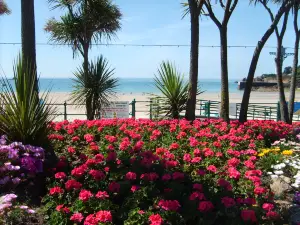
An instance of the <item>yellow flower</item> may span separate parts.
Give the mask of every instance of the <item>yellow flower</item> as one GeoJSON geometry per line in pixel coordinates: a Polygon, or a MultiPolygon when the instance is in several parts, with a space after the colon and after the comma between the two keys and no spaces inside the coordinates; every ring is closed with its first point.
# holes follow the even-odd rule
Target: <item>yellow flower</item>
{"type": "Polygon", "coordinates": [[[274,148],[274,151],[280,151],[280,149],[281,148],[278,147],[274,148]]]}
{"type": "Polygon", "coordinates": [[[263,152],[265,154],[269,153],[271,151],[268,149],[264,149],[263,152]]]}
{"type": "Polygon", "coordinates": [[[264,153],[259,153],[258,156],[260,157],[264,156],[264,153]]]}
{"type": "Polygon", "coordinates": [[[281,153],[284,155],[292,155],[293,154],[293,150],[285,150],[281,153]]]}

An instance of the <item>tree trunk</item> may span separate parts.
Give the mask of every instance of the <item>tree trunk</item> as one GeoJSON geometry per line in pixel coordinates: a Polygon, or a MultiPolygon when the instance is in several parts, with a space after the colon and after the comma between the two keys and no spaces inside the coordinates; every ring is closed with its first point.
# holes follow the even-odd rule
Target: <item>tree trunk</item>
{"type": "Polygon", "coordinates": [[[282,40],[278,40],[277,47],[276,57],[275,59],[277,78],[278,87],[279,97],[280,107],[281,119],[282,121],[287,122],[289,121],[288,116],[288,110],[285,97],[283,81],[282,76],[282,61],[283,63],[282,54],[282,40]]]}
{"type": "Polygon", "coordinates": [[[190,67],[189,84],[190,84],[189,88],[189,92],[185,117],[187,120],[191,120],[191,121],[195,119],[196,103],[197,92],[198,80],[198,66],[199,44],[199,18],[196,12],[190,12],[191,22],[191,40],[190,61],[190,67]]]}
{"type": "Polygon", "coordinates": [[[297,75],[298,61],[299,43],[299,38],[300,34],[299,33],[297,20],[298,18],[298,7],[295,7],[294,16],[294,25],[295,35],[294,52],[293,67],[291,80],[290,87],[290,92],[288,108],[289,114],[289,123],[292,124],[293,119],[294,103],[295,99],[296,81],[297,75]]]}
{"type": "Polygon", "coordinates": [[[227,29],[226,25],[220,28],[220,37],[221,47],[220,51],[221,57],[221,107],[220,116],[224,121],[229,122],[229,99],[228,80],[228,68],[227,49],[227,29]]]}
{"type": "MultiPolygon", "coordinates": [[[[88,55],[89,49],[89,45],[88,43],[84,43],[83,47],[84,55],[83,54],[84,60],[83,65],[85,77],[85,82],[87,85],[89,78],[88,79],[89,74],[89,59],[88,55]]],[[[92,99],[86,98],[86,107],[87,119],[89,120],[93,120],[94,118],[94,116],[92,108],[92,99]]]]}
{"type": "Polygon", "coordinates": [[[259,42],[258,42],[253,55],[249,69],[247,79],[243,96],[241,106],[239,118],[239,122],[243,123],[247,121],[247,116],[248,108],[253,82],[254,77],[257,65],[260,55],[261,52],[265,44],[274,31],[282,15],[283,15],[287,8],[288,7],[284,6],[279,9],[279,10],[272,24],[265,33],[259,42]]]}
{"type": "Polygon", "coordinates": [[[34,0],[21,0],[21,26],[22,48],[22,62],[24,66],[33,70],[34,70],[35,74],[36,74],[35,79],[35,88],[38,94],[38,89],[36,63],[36,51],[35,30],[35,23],[34,4],[34,0]]]}

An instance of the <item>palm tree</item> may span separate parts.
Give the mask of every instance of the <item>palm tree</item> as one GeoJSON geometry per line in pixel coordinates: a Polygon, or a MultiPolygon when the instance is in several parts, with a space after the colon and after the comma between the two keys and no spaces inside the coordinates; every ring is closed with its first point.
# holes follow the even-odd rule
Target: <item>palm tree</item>
{"type": "MultiPolygon", "coordinates": [[[[92,42],[98,42],[104,39],[109,40],[116,35],[116,33],[120,28],[121,13],[118,7],[109,0],[79,0],[75,1],[57,0],[47,0],[55,6],[52,8],[63,8],[67,10],[66,14],[60,17],[60,20],[50,19],[46,25],[45,30],[50,33],[50,41],[60,44],[67,44],[72,46],[74,56],[79,52],[84,59],[83,68],[85,75],[88,79],[89,65],[89,50],[92,46],[92,42]]],[[[88,102],[86,102],[87,115],[93,115],[92,109],[88,102]]]]}
{"type": "Polygon", "coordinates": [[[226,3],[222,0],[219,1],[220,5],[224,11],[224,15],[222,21],[218,20],[218,18],[216,17],[212,7],[211,2],[207,0],[204,4],[208,12],[208,14],[214,23],[215,23],[219,30],[220,34],[221,52],[220,50],[221,64],[221,104],[220,117],[226,121],[229,122],[229,98],[228,77],[228,73],[227,40],[227,29],[229,20],[238,3],[238,0],[227,0],[226,3]]]}
{"type": "Polygon", "coordinates": [[[293,20],[294,30],[295,34],[294,53],[293,65],[291,82],[290,87],[290,92],[288,108],[289,114],[289,123],[292,123],[293,119],[294,108],[295,94],[297,80],[298,66],[298,58],[300,34],[300,30],[298,26],[298,18],[299,2],[297,1],[294,3],[293,10],[294,15],[293,20]]]}
{"type": "MultiPolygon", "coordinates": [[[[163,61],[160,66],[154,79],[154,84],[157,89],[161,92],[162,96],[155,96],[153,106],[158,109],[159,113],[163,113],[165,117],[171,117],[175,119],[178,119],[182,111],[186,110],[188,95],[189,97],[189,83],[184,81],[184,77],[176,68],[173,64],[168,61],[163,61]]],[[[201,94],[198,90],[196,94],[201,94]]]]}
{"type": "Polygon", "coordinates": [[[8,14],[12,13],[11,12],[7,5],[4,1],[5,0],[0,0],[0,15],[8,14]]]}
{"type": "Polygon", "coordinates": [[[55,111],[50,105],[46,104],[48,97],[48,92],[46,92],[40,97],[44,100],[40,102],[38,95],[36,95],[35,86],[36,74],[35,69],[31,68],[29,64],[23,64],[23,60],[20,56],[14,65],[14,85],[11,84],[7,78],[1,78],[0,83],[3,88],[3,92],[1,94],[2,103],[0,107],[0,132],[6,134],[10,140],[24,142],[22,143],[40,146],[47,147],[47,137],[49,130],[49,122],[53,120],[55,111]]]}
{"type": "Polygon", "coordinates": [[[186,119],[190,120],[194,120],[195,118],[196,103],[196,99],[198,83],[198,67],[199,45],[199,17],[205,0],[188,0],[188,3],[185,3],[184,6],[188,7],[186,11],[185,16],[188,12],[190,14],[191,32],[191,40],[190,59],[190,63],[189,86],[189,92],[187,102],[186,114],[185,115],[186,119]]]}
{"type": "MultiPolygon", "coordinates": [[[[284,15],[286,11],[290,9],[292,2],[288,0],[283,0],[279,9],[274,17],[274,19],[270,26],[266,31],[262,37],[258,42],[254,51],[248,72],[245,88],[242,100],[239,118],[239,122],[243,123],[248,120],[247,119],[248,106],[249,104],[250,96],[256,69],[260,55],[261,52],[265,44],[269,38],[273,33],[282,16],[284,15]]],[[[257,3],[264,4],[268,4],[269,0],[250,0],[256,5],[257,3]]]]}
{"type": "MultiPolygon", "coordinates": [[[[28,63],[28,66],[36,71],[36,51],[35,30],[35,23],[34,4],[34,0],[21,0],[21,18],[22,24],[21,22],[22,44],[22,55],[23,63],[24,65],[28,63]]],[[[35,89],[37,93],[38,91],[37,75],[35,81],[34,79],[35,85],[35,89]]]]}
{"type": "Polygon", "coordinates": [[[115,90],[118,85],[118,79],[113,78],[114,73],[114,69],[111,69],[108,65],[108,61],[102,56],[97,59],[95,63],[91,62],[89,67],[88,76],[86,76],[84,69],[84,65],[74,74],[76,78],[73,80],[75,84],[72,93],[71,99],[74,103],[81,104],[88,104],[91,108],[90,114],[87,114],[87,118],[90,120],[94,119],[95,114],[99,115],[103,111],[103,107],[109,105],[109,99],[115,96],[116,93],[115,90]]]}

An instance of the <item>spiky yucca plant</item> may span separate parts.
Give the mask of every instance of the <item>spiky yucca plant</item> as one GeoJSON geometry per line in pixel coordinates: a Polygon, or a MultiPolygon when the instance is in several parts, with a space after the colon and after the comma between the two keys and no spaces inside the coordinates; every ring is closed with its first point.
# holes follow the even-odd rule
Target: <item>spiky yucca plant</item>
{"type": "Polygon", "coordinates": [[[71,99],[75,104],[86,105],[87,119],[92,120],[96,117],[99,117],[100,113],[104,107],[108,105],[110,101],[116,94],[116,89],[118,85],[118,79],[113,78],[114,73],[114,69],[110,68],[108,64],[108,60],[101,56],[95,62],[91,62],[89,65],[88,75],[85,74],[84,69],[84,65],[78,69],[78,71],[73,75],[77,78],[73,79],[74,83],[71,99]]]}
{"type": "MultiPolygon", "coordinates": [[[[159,114],[163,113],[165,117],[171,117],[175,119],[178,119],[182,111],[186,110],[187,104],[187,100],[189,96],[189,83],[184,80],[184,76],[179,72],[173,64],[168,61],[163,61],[160,65],[157,74],[154,79],[154,84],[157,89],[161,92],[161,96],[155,95],[153,106],[159,111],[159,114]]],[[[197,94],[203,93],[198,90],[197,94]]]]}
{"type": "Polygon", "coordinates": [[[14,64],[14,87],[7,78],[1,78],[0,84],[2,85],[3,89],[1,93],[0,122],[0,129],[1,133],[6,134],[11,141],[19,141],[28,144],[39,146],[43,146],[47,143],[48,127],[49,122],[54,118],[54,108],[46,104],[49,92],[45,92],[41,97],[42,101],[41,101],[35,88],[36,82],[36,76],[35,69],[30,67],[29,65],[24,65],[20,56],[14,64]]]}

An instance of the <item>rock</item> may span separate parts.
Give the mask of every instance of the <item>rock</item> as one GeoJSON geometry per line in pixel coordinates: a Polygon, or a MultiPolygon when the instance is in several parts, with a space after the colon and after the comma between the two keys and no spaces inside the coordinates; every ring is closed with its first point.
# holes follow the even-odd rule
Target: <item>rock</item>
{"type": "Polygon", "coordinates": [[[287,191],[291,190],[291,186],[290,185],[291,181],[290,178],[286,177],[282,176],[284,177],[272,178],[272,181],[270,185],[271,190],[275,193],[276,196],[280,196],[287,192],[287,191]]]}

